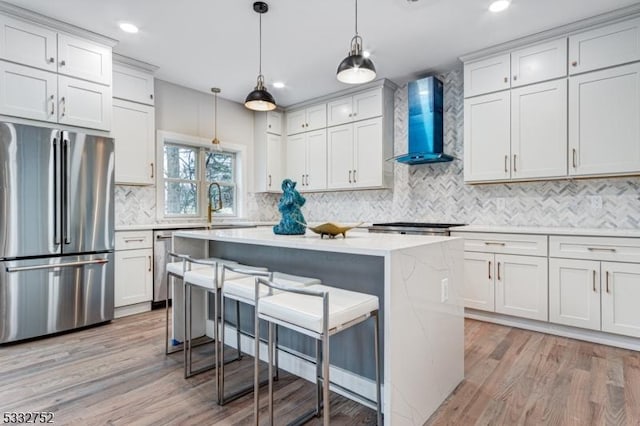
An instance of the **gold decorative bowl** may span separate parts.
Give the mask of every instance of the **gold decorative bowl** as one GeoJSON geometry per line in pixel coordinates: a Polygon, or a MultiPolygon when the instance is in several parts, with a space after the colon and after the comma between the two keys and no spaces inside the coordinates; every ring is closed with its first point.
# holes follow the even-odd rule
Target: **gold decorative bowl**
{"type": "Polygon", "coordinates": [[[363,222],[350,226],[341,226],[334,223],[327,222],[313,227],[308,225],[306,225],[308,229],[320,235],[322,239],[326,235],[330,238],[334,238],[338,235],[342,234],[343,238],[346,238],[346,232],[361,225],[363,222]]]}

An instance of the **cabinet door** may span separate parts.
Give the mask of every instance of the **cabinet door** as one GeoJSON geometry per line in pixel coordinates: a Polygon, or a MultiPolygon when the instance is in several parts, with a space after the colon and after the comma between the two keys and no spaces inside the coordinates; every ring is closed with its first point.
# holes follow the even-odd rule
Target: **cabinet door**
{"type": "Polygon", "coordinates": [[[348,123],[352,121],[353,109],[353,100],[352,96],[337,99],[331,102],[327,103],[327,126],[333,126],[348,123]]]}
{"type": "Polygon", "coordinates": [[[267,134],[267,192],[281,192],[281,185],[284,178],[283,147],[282,137],[278,135],[267,134]]]}
{"type": "Polygon", "coordinates": [[[111,125],[112,103],[112,98],[111,87],[63,76],[58,76],[58,122],[75,126],[91,128],[103,130],[110,130],[111,125]]]}
{"type": "Polygon", "coordinates": [[[56,104],[57,94],[57,78],[56,74],[6,62],[0,60],[0,114],[57,123],[57,108],[56,104]]]}
{"type": "Polygon", "coordinates": [[[64,34],[58,34],[58,73],[106,85],[111,85],[112,79],[112,52],[110,48],[64,34]]]}
{"type": "Polygon", "coordinates": [[[306,167],[306,159],[307,155],[306,142],[306,135],[304,134],[297,135],[288,137],[286,143],[286,178],[290,179],[298,183],[297,188],[301,191],[306,190],[305,177],[307,172],[306,167]]]}
{"type": "Polygon", "coordinates": [[[464,100],[464,181],[484,181],[505,180],[510,178],[510,93],[507,91],[464,100]]]}
{"type": "Polygon", "coordinates": [[[57,35],[54,31],[32,24],[11,18],[5,15],[0,15],[0,58],[10,61],[54,72],[57,70],[57,35]]]}
{"type": "Polygon", "coordinates": [[[320,105],[313,106],[306,109],[306,122],[305,131],[309,131],[316,130],[326,127],[327,123],[327,115],[326,104],[322,104],[320,105]]]}
{"type": "Polygon", "coordinates": [[[569,69],[570,75],[640,60],[640,17],[632,20],[617,23],[577,34],[569,37],[569,69]]]}
{"type": "Polygon", "coordinates": [[[282,135],[282,113],[278,111],[269,111],[266,113],[267,123],[267,132],[277,135],[282,135]]]}
{"type": "Polygon", "coordinates": [[[310,132],[306,134],[306,169],[305,190],[315,190],[326,189],[327,185],[327,132],[325,128],[314,132],[310,132]]]}
{"type": "Polygon", "coordinates": [[[567,81],[564,79],[545,83],[541,83],[517,89],[511,90],[511,132],[512,178],[530,178],[567,176],[567,81]]]}
{"type": "Polygon", "coordinates": [[[515,316],[543,321],[548,321],[548,261],[546,257],[539,257],[508,255],[495,255],[496,269],[496,297],[495,302],[496,312],[515,316]]]}
{"type": "Polygon", "coordinates": [[[640,64],[633,64],[571,77],[569,83],[569,103],[572,107],[569,111],[569,175],[620,174],[640,171],[640,106],[640,64]]]}
{"type": "Polygon", "coordinates": [[[360,121],[353,124],[353,137],[354,159],[352,179],[354,187],[362,188],[369,187],[380,187],[383,183],[383,171],[382,126],[381,118],[377,118],[364,121],[360,121]]]}
{"type": "Polygon", "coordinates": [[[113,64],[113,97],[149,105],[154,105],[154,78],[152,74],[117,64],[113,64]]]}
{"type": "Polygon", "coordinates": [[[602,330],[613,333],[636,337],[640,337],[640,311],[639,307],[640,295],[640,264],[634,264],[602,262],[602,330]]]}
{"type": "Polygon", "coordinates": [[[382,116],[382,94],[381,89],[373,90],[358,94],[353,96],[353,109],[352,118],[355,120],[362,120],[382,116]]]}
{"type": "Polygon", "coordinates": [[[115,182],[121,184],[137,184],[148,185],[154,183],[155,112],[153,107],[123,100],[113,99],[113,118],[112,135],[115,141],[115,182]]]}
{"type": "Polygon", "coordinates": [[[495,309],[495,286],[494,288],[495,270],[494,255],[490,253],[464,252],[464,282],[463,291],[464,307],[493,312],[495,309]]]}
{"type": "Polygon", "coordinates": [[[600,308],[600,262],[596,261],[550,258],[549,263],[549,322],[596,330],[600,330],[601,313],[600,308]]]}
{"type": "Polygon", "coordinates": [[[327,169],[327,187],[330,189],[338,189],[351,188],[353,184],[353,124],[349,124],[327,129],[327,148],[328,152],[327,169]]]}
{"type": "Polygon", "coordinates": [[[515,87],[549,80],[566,76],[567,72],[567,38],[562,38],[515,51],[511,53],[511,63],[512,81],[511,86],[515,87]]]}
{"type": "Polygon", "coordinates": [[[128,250],[115,252],[115,274],[114,297],[114,306],[119,307],[138,303],[147,302],[152,300],[153,282],[152,263],[153,253],[153,249],[142,249],[138,250],[128,250]]]}
{"type": "Polygon", "coordinates": [[[306,118],[306,114],[304,109],[296,111],[287,112],[286,116],[287,122],[287,133],[288,135],[300,133],[305,131],[306,118]]]}
{"type": "Polygon", "coordinates": [[[503,90],[510,88],[510,54],[502,55],[470,63],[465,63],[464,68],[464,94],[465,98],[503,90]]]}

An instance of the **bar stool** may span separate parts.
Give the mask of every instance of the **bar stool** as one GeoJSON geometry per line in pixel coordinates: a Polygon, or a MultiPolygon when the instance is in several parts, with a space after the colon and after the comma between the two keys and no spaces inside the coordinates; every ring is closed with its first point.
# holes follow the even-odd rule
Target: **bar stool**
{"type": "MultiPolygon", "coordinates": [[[[182,281],[185,271],[194,268],[206,268],[211,266],[207,265],[193,264],[191,256],[170,252],[167,254],[174,258],[181,259],[178,261],[171,262],[166,265],[167,283],[166,288],[165,311],[165,354],[168,355],[182,350],[182,346],[173,350],[169,350],[169,304],[170,288],[174,283],[175,279],[182,281]]],[[[221,264],[237,265],[238,263],[234,261],[216,258],[209,258],[209,260],[217,262],[221,264]]],[[[180,343],[173,340],[172,344],[176,346],[180,343]]]]}
{"type": "MultiPolygon", "coordinates": [[[[255,284],[256,313],[255,318],[256,330],[260,318],[268,322],[269,390],[268,404],[270,424],[273,424],[273,340],[274,328],[276,324],[301,333],[316,339],[316,390],[317,394],[315,411],[302,416],[294,423],[306,421],[315,415],[319,417],[321,407],[320,390],[322,387],[323,425],[328,426],[330,422],[329,395],[330,380],[329,375],[329,337],[370,318],[374,318],[374,340],[377,418],[378,425],[382,425],[381,396],[379,365],[379,325],[378,316],[379,302],[376,296],[320,285],[314,285],[303,288],[288,288],[262,278],[256,278],[255,284]],[[263,285],[272,290],[280,290],[280,293],[270,295],[260,288],[263,285]],[[322,361],[322,374],[320,374],[320,354],[322,361]]],[[[254,363],[254,418],[257,425],[259,418],[259,384],[257,379],[258,361],[257,356],[254,363]]],[[[255,339],[256,351],[258,351],[259,340],[255,339]]]]}
{"type": "MultiPolygon", "coordinates": [[[[220,288],[220,283],[221,265],[230,266],[225,262],[220,262],[218,258],[213,260],[207,259],[190,259],[186,261],[192,264],[206,266],[191,269],[184,272],[184,326],[184,377],[188,378],[192,376],[216,367],[218,358],[217,352],[218,350],[218,292],[220,288]],[[215,343],[215,355],[213,364],[199,369],[195,371],[192,370],[192,316],[192,288],[195,287],[205,290],[206,294],[212,294],[214,299],[214,311],[213,320],[214,322],[213,339],[215,343]]],[[[243,272],[237,272],[227,273],[227,279],[241,278],[245,277],[248,273],[269,277],[271,275],[266,268],[241,265],[234,263],[238,266],[237,270],[243,272]]]]}
{"type": "MultiPolygon", "coordinates": [[[[224,346],[225,338],[225,326],[226,322],[225,309],[225,298],[236,302],[236,316],[235,321],[237,354],[236,361],[242,358],[241,342],[241,334],[249,335],[255,339],[257,334],[253,336],[240,330],[240,323],[239,304],[242,303],[251,306],[255,306],[255,277],[262,277],[286,287],[298,288],[321,283],[319,279],[276,272],[269,275],[243,270],[236,265],[223,265],[221,279],[221,318],[222,322],[220,342],[224,346]],[[236,274],[244,274],[244,278],[238,278],[236,274]]],[[[225,393],[225,384],[224,367],[225,363],[220,356],[218,400],[219,405],[223,405],[241,397],[253,391],[253,384],[234,392],[227,397],[225,393]]],[[[259,290],[266,295],[270,290],[264,286],[259,290]]],[[[276,367],[275,376],[277,381],[278,372],[276,367]]],[[[277,349],[277,329],[276,331],[276,351],[277,349]]],[[[278,365],[278,358],[276,353],[276,366],[278,365]]],[[[219,353],[223,355],[222,349],[219,353]]]]}

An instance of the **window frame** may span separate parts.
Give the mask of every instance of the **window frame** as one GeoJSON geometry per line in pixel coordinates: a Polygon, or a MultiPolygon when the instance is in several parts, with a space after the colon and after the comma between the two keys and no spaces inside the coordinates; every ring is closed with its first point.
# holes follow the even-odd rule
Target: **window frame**
{"type": "MultiPolygon", "coordinates": [[[[213,151],[210,139],[172,132],[160,130],[157,133],[156,158],[157,172],[155,181],[156,203],[156,216],[158,220],[169,222],[185,221],[206,220],[207,214],[208,197],[206,192],[209,186],[206,176],[205,164],[207,151],[213,151]],[[196,179],[197,195],[197,212],[192,215],[165,215],[165,203],[164,150],[165,144],[174,145],[179,145],[196,149],[197,161],[196,179]]],[[[220,185],[235,187],[235,214],[229,214],[213,213],[214,217],[233,218],[241,218],[246,210],[247,154],[247,149],[245,145],[223,141],[220,145],[222,151],[235,155],[235,166],[232,170],[234,182],[233,186],[227,182],[220,185]]],[[[194,181],[170,178],[169,180],[175,182],[190,182],[194,181]]]]}

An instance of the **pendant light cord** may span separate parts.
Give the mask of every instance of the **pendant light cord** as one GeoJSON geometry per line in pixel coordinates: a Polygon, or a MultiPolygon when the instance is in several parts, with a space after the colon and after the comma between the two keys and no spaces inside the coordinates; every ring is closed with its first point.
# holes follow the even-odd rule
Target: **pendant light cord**
{"type": "Polygon", "coordinates": [[[261,68],[262,48],[262,13],[260,13],[259,16],[259,73],[260,77],[262,75],[261,68]]]}
{"type": "Polygon", "coordinates": [[[214,114],[215,118],[214,123],[214,141],[217,140],[217,93],[215,93],[214,96],[214,114]]]}
{"type": "Polygon", "coordinates": [[[358,4],[357,0],[355,0],[355,34],[357,37],[358,33],[358,4]]]}

